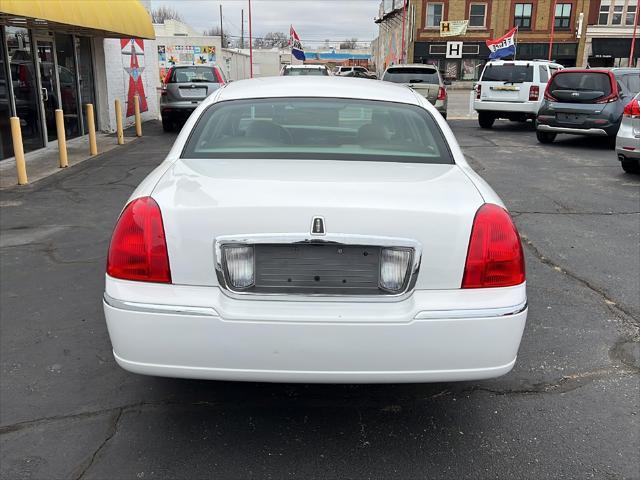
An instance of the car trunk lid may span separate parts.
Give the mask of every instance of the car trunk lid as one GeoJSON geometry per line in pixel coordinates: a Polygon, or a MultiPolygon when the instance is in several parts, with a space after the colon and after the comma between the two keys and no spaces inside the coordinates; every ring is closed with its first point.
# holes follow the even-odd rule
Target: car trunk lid
{"type": "Polygon", "coordinates": [[[532,65],[523,65],[511,63],[505,63],[501,65],[496,65],[489,63],[484,70],[480,81],[482,86],[480,99],[485,101],[504,102],[528,102],[530,89],[533,84],[534,69],[532,65]]]}
{"type": "Polygon", "coordinates": [[[458,166],[450,164],[426,164],[379,162],[309,160],[294,162],[290,160],[262,160],[184,159],[174,163],[152,192],[161,209],[166,232],[173,283],[189,285],[216,285],[214,243],[221,236],[239,235],[310,234],[312,219],[318,216],[323,217],[327,234],[354,236],[405,238],[419,243],[422,248],[422,262],[416,288],[431,289],[460,288],[473,219],[483,200],[472,182],[458,166]]]}
{"type": "Polygon", "coordinates": [[[440,78],[436,68],[426,66],[408,67],[399,66],[397,67],[389,68],[385,73],[383,80],[395,83],[404,84],[426,98],[430,103],[435,104],[439,93],[440,85],[440,78]]]}

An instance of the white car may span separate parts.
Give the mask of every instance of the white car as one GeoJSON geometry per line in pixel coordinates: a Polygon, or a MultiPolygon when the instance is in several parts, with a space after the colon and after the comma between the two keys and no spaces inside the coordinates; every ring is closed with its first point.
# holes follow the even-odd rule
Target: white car
{"type": "Polygon", "coordinates": [[[622,121],[616,137],[616,153],[624,171],[628,173],[640,173],[640,93],[638,93],[624,108],[622,121]]]}
{"type": "Polygon", "coordinates": [[[469,167],[447,123],[424,97],[404,86],[353,78],[273,78],[232,82],[208,97],[189,119],[166,158],[134,191],[118,220],[110,244],[103,306],[116,360],[124,369],[142,374],[206,379],[292,382],[428,382],[481,379],[503,375],[513,368],[528,313],[523,252],[516,228],[496,193],[469,167]]]}
{"type": "Polygon", "coordinates": [[[478,123],[483,128],[491,128],[496,120],[501,118],[516,121],[534,120],[542,103],[545,90],[549,79],[557,70],[564,69],[562,65],[542,60],[524,60],[510,61],[496,60],[487,63],[475,88],[475,98],[473,104],[474,109],[478,112],[478,123]]]}

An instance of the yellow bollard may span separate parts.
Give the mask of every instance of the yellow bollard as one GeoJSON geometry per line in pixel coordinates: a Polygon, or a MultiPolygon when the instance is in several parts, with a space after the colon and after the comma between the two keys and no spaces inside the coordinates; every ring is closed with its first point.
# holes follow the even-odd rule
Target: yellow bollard
{"type": "Polygon", "coordinates": [[[140,111],[139,96],[135,94],[134,98],[134,102],[135,122],[136,136],[141,138],[142,134],[142,130],[141,121],[140,111]]]}
{"type": "Polygon", "coordinates": [[[117,141],[118,145],[123,145],[124,143],[123,127],[122,120],[122,116],[121,105],[119,99],[115,99],[115,107],[117,134],[117,141]]]}
{"type": "Polygon", "coordinates": [[[64,168],[68,167],[68,162],[66,142],[66,134],[64,124],[64,120],[63,111],[60,109],[55,109],[55,117],[59,150],[59,167],[64,168]]]}
{"type": "Polygon", "coordinates": [[[89,137],[90,155],[94,156],[98,154],[96,139],[95,124],[94,113],[94,109],[92,104],[86,104],[86,112],[88,133],[89,137]]]}
{"type": "Polygon", "coordinates": [[[28,183],[26,168],[21,130],[20,121],[19,117],[11,117],[10,121],[14,153],[16,164],[18,183],[20,186],[28,183]]]}

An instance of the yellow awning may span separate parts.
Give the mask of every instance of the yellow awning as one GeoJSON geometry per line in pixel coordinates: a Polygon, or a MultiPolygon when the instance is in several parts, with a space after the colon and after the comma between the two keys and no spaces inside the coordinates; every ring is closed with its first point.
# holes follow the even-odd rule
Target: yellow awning
{"type": "Polygon", "coordinates": [[[149,39],[155,39],[151,17],[142,4],[137,0],[0,0],[0,22],[9,25],[25,25],[35,28],[63,28],[70,31],[96,36],[113,37],[125,37],[149,39]]]}

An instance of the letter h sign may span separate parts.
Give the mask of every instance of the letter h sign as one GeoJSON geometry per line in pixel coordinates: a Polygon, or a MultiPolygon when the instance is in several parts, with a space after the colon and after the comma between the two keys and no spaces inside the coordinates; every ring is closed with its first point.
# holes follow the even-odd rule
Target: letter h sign
{"type": "Polygon", "coordinates": [[[463,42],[459,42],[447,42],[446,47],[446,58],[462,58],[462,50],[463,42]]]}

